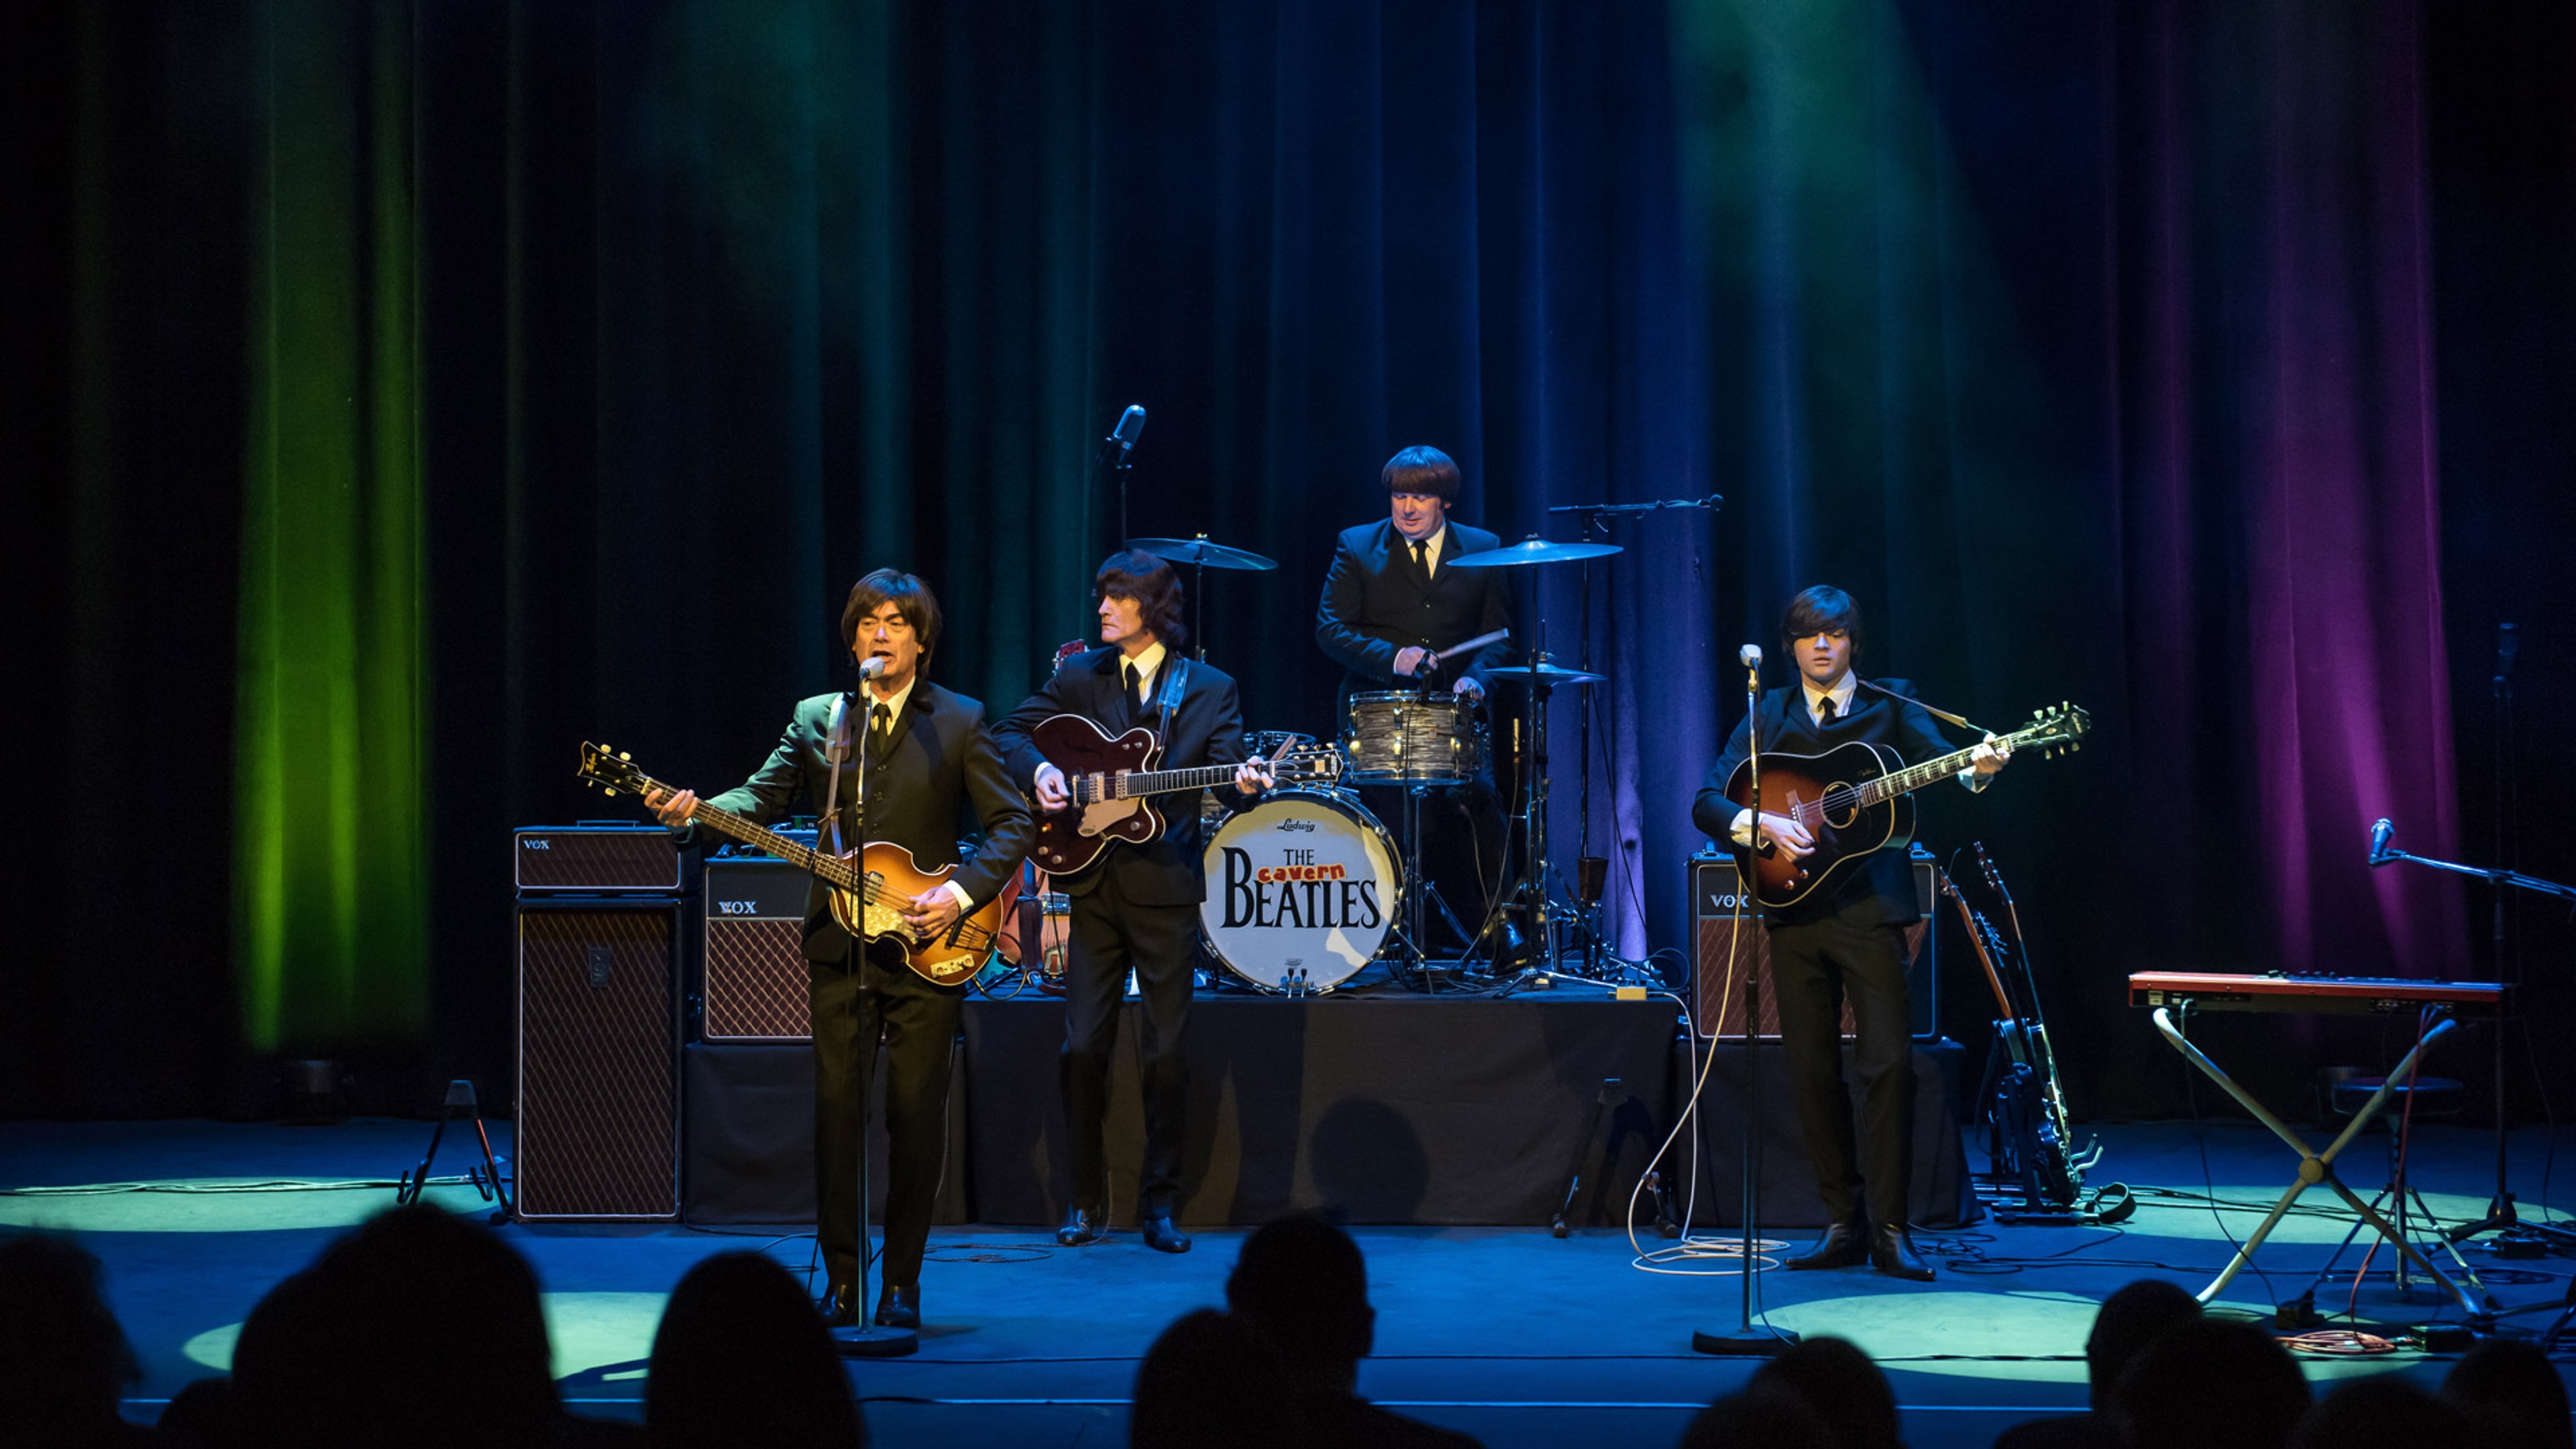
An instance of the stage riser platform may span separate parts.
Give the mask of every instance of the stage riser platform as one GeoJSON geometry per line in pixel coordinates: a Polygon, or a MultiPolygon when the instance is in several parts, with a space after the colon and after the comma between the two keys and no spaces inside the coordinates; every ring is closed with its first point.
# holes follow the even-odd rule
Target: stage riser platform
{"type": "MultiPolygon", "coordinates": [[[[1623,1223],[1631,1189],[1684,1102],[1691,1071],[1672,1003],[1549,999],[1329,999],[1204,998],[1195,1003],[1187,1041],[1190,1128],[1181,1219],[1192,1226],[1255,1225],[1294,1210],[1318,1210],[1357,1224],[1544,1226],[1556,1212],[1580,1144],[1583,1180],[1568,1221],[1580,1227],[1623,1223]],[[1592,1107],[1606,1077],[1620,1080],[1595,1126],[1592,1107]]],[[[1063,1006],[1052,999],[967,1002],[937,1221],[1052,1226],[1061,1216],[1069,1169],[1059,1085],[1063,1006]]],[[[684,1051],[684,1220],[701,1225],[811,1222],[811,1048],[697,1043],[684,1051]]],[[[1949,1043],[1918,1047],[1916,1222],[1951,1225],[1973,1212],[1957,1118],[1960,1049],[1949,1043]]],[[[1822,1218],[1778,1072],[1777,1046],[1765,1046],[1765,1226],[1807,1225],[1822,1218]]],[[[1742,1046],[1720,1045],[1709,1086],[1699,1222],[1734,1222],[1742,1046]]],[[[1131,1225],[1143,1136],[1135,1045],[1139,1008],[1123,1008],[1108,1128],[1114,1222],[1131,1225]]],[[[1666,1177],[1686,1183],[1690,1159],[1676,1155],[1666,1177]]],[[[882,1128],[871,1132],[882,1202],[882,1128]]]]}

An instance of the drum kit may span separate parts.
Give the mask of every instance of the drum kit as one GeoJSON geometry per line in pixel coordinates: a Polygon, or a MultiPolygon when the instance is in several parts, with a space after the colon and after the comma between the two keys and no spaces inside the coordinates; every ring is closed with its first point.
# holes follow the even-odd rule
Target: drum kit
{"type": "MultiPolygon", "coordinates": [[[[1424,948],[1426,908],[1436,899],[1422,868],[1420,807],[1429,792],[1479,780],[1496,763],[1481,705],[1463,695],[1389,689],[1350,695],[1341,746],[1348,766],[1338,783],[1273,789],[1242,810],[1228,811],[1209,793],[1202,814],[1207,893],[1201,907],[1202,936],[1212,958],[1233,979],[1263,993],[1297,996],[1331,992],[1379,960],[1410,985],[1433,980],[1424,948]],[[1400,788],[1405,808],[1405,851],[1357,793],[1362,786],[1400,788]]],[[[1541,651],[1528,663],[1485,670],[1489,681],[1524,687],[1506,759],[1521,870],[1496,893],[1453,979],[1498,986],[1517,966],[1553,966],[1561,932],[1583,926],[1584,907],[1557,901],[1547,843],[1547,704],[1552,691],[1603,683],[1604,675],[1557,666],[1541,651]]],[[[1021,913],[1002,931],[1002,961],[981,983],[991,995],[1010,996],[1032,984],[1053,995],[1063,992],[1068,907],[1040,873],[1023,883],[1021,913]]],[[[1127,546],[1193,569],[1194,633],[1206,569],[1272,571],[1275,560],[1200,537],[1131,539],[1127,546]]],[[[1550,543],[1533,536],[1517,544],[1455,558],[1443,566],[1465,568],[1528,567],[1593,559],[1622,552],[1615,543],[1550,543]]],[[[1316,741],[1300,733],[1264,730],[1245,732],[1247,752],[1266,759],[1316,741]]],[[[1083,645],[1058,650],[1056,664],[1083,645]]]]}

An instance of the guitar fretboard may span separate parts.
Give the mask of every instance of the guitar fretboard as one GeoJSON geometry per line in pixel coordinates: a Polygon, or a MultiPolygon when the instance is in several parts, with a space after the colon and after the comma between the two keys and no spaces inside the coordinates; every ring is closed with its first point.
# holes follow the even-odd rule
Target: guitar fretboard
{"type": "MultiPolygon", "coordinates": [[[[1095,773],[1073,777],[1069,782],[1075,804],[1089,804],[1106,800],[1138,798],[1156,794],[1211,788],[1233,783],[1237,768],[1234,764],[1169,770],[1121,772],[1114,774],[1095,773]]],[[[1291,776],[1309,771],[1320,756],[1298,752],[1271,762],[1276,773],[1291,776]]]]}
{"type": "MultiPolygon", "coordinates": [[[[1828,792],[1816,801],[1799,807],[1800,816],[1838,814],[1853,806],[1868,807],[1878,805],[1959,773],[1968,766],[1979,746],[1971,746],[1922,763],[1848,787],[1828,792]]],[[[2033,727],[2000,738],[2008,748],[2018,748],[2048,731],[2033,727]]]]}

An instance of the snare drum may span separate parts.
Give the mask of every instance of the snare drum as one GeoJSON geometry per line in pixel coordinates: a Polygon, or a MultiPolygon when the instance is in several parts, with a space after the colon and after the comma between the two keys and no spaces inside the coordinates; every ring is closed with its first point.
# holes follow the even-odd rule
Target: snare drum
{"type": "Polygon", "coordinates": [[[1412,691],[1354,693],[1349,700],[1348,781],[1372,785],[1455,785],[1474,777],[1483,767],[1483,744],[1474,702],[1454,693],[1431,698],[1412,691]]]}
{"type": "Polygon", "coordinates": [[[1387,832],[1376,817],[1343,791],[1280,789],[1234,815],[1212,833],[1203,853],[1208,891],[1201,907],[1203,935],[1222,965],[1260,991],[1297,994],[1328,991],[1352,977],[1378,954],[1393,926],[1402,880],[1402,863],[1387,832]]]}

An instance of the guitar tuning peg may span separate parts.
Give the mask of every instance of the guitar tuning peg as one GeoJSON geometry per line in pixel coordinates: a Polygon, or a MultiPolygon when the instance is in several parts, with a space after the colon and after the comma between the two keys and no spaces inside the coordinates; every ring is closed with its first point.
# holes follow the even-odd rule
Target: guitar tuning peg
{"type": "Polygon", "coordinates": [[[620,752],[617,758],[622,761],[631,762],[631,754],[624,752],[620,752]]]}
{"type": "Polygon", "coordinates": [[[604,795],[608,798],[614,798],[617,793],[613,788],[604,788],[604,795]]]}

